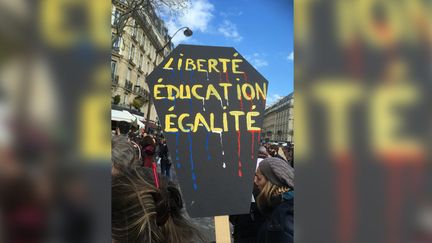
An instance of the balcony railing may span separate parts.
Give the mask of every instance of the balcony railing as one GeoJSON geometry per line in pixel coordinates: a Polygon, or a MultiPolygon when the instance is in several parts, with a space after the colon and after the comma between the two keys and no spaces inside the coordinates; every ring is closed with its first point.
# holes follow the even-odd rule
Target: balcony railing
{"type": "Polygon", "coordinates": [[[124,85],[125,90],[131,92],[132,90],[133,85],[131,81],[127,80],[125,82],[125,87],[124,85]]]}
{"type": "Polygon", "coordinates": [[[134,88],[134,92],[135,94],[140,96],[144,98],[145,101],[146,99],[146,101],[150,99],[150,95],[149,91],[142,87],[138,85],[137,84],[134,88]]]}
{"type": "Polygon", "coordinates": [[[128,60],[131,65],[135,66],[136,64],[134,58],[135,57],[129,57],[129,59],[128,60]]]}
{"type": "MultiPolygon", "coordinates": [[[[120,53],[120,44],[119,43],[115,43],[113,47],[112,46],[112,51],[115,53],[120,53]]],[[[119,39],[118,42],[120,42],[119,39]]]]}

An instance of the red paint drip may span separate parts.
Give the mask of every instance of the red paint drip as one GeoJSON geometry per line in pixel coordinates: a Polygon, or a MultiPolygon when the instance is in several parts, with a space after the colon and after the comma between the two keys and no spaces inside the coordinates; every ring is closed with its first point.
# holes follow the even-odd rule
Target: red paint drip
{"type": "Polygon", "coordinates": [[[240,158],[241,151],[240,148],[241,144],[240,137],[240,131],[237,131],[237,148],[238,152],[237,150],[238,156],[240,158]]]}
{"type": "Polygon", "coordinates": [[[226,81],[229,82],[228,73],[228,72],[225,73],[226,79],[226,81]]]}
{"type": "Polygon", "coordinates": [[[248,77],[246,73],[243,73],[245,80],[248,81],[248,77]]]}
{"type": "Polygon", "coordinates": [[[153,162],[152,165],[152,170],[153,174],[156,187],[159,188],[159,181],[157,171],[157,166],[155,162],[153,162]]]}
{"type": "Polygon", "coordinates": [[[336,163],[335,165],[337,173],[336,185],[338,198],[337,201],[337,205],[339,210],[337,230],[337,236],[340,242],[353,242],[354,233],[356,226],[356,200],[355,195],[353,192],[354,185],[353,182],[355,177],[354,162],[352,157],[349,152],[345,152],[337,155],[335,159],[336,163]]]}
{"type": "MultiPolygon", "coordinates": [[[[243,110],[243,106],[242,95],[240,95],[240,106],[242,112],[243,110]]],[[[247,79],[247,74],[245,73],[243,73],[244,77],[247,83],[248,77],[247,79]]]]}
{"type": "Polygon", "coordinates": [[[257,133],[258,134],[257,139],[258,143],[260,140],[260,135],[261,131],[259,130],[251,130],[248,132],[251,132],[252,138],[252,147],[251,149],[252,153],[251,158],[252,156],[252,160],[254,160],[254,153],[255,137],[255,133],[257,133]]]}
{"type": "Polygon", "coordinates": [[[237,131],[237,142],[238,162],[238,166],[239,168],[238,173],[239,177],[242,177],[243,173],[242,175],[242,163],[240,159],[241,152],[240,147],[241,149],[240,133],[240,131],[237,131]]]}
{"type": "Polygon", "coordinates": [[[407,170],[403,166],[403,164],[395,164],[388,167],[390,174],[389,179],[389,184],[387,188],[387,197],[392,203],[388,207],[386,211],[388,221],[387,222],[388,229],[390,233],[388,236],[387,242],[399,243],[400,241],[398,238],[399,232],[401,232],[401,224],[399,223],[402,219],[402,214],[401,214],[403,202],[402,183],[402,175],[407,170]]]}
{"type": "MultiPolygon", "coordinates": [[[[255,141],[254,143],[255,133],[257,131],[251,131],[252,139],[252,151],[251,149],[252,153],[252,160],[254,160],[254,145],[255,141]]],[[[253,102],[251,98],[250,101],[251,105],[250,107],[250,111],[252,111],[253,102]]],[[[250,94],[249,97],[250,99],[250,94]]]]}

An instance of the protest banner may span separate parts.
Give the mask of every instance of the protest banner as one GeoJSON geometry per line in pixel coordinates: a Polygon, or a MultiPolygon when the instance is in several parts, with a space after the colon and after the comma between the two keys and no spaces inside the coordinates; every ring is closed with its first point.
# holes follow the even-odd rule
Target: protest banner
{"type": "Polygon", "coordinates": [[[199,217],[248,213],[251,199],[256,162],[256,157],[260,139],[268,84],[267,80],[252,67],[234,48],[187,45],[178,45],[147,78],[152,96],[163,131],[166,138],[173,165],[180,184],[188,212],[191,217],[199,217]]]}

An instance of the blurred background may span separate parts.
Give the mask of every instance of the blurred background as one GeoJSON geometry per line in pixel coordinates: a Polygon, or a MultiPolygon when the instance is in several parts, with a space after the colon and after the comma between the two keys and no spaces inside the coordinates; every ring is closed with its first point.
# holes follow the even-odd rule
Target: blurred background
{"type": "Polygon", "coordinates": [[[431,212],[432,198],[430,154],[430,110],[432,22],[430,14],[432,5],[431,1],[389,1],[369,0],[351,1],[347,0],[325,1],[295,1],[295,117],[296,191],[295,210],[296,242],[390,242],[432,242],[432,216],[431,212]]]}
{"type": "MultiPolygon", "coordinates": [[[[432,242],[432,187],[430,157],[431,123],[430,109],[432,18],[430,14],[432,5],[430,1],[402,0],[398,1],[368,0],[353,1],[349,0],[329,1],[306,0],[295,2],[295,134],[294,138],[296,159],[296,242],[432,242]]],[[[110,107],[111,103],[110,80],[110,20],[111,2],[99,0],[88,1],[32,0],[0,0],[0,242],[107,242],[111,241],[110,204],[110,107]]]]}
{"type": "Polygon", "coordinates": [[[38,1],[18,0],[2,1],[0,3],[0,184],[0,242],[111,242],[110,171],[110,105],[111,101],[110,88],[110,15],[111,3],[107,1],[70,1],[44,0],[38,1]]]}

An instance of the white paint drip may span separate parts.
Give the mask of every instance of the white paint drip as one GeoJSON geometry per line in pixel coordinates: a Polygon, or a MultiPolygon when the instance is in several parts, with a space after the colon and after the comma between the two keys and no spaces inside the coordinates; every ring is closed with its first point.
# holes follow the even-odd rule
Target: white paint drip
{"type": "Polygon", "coordinates": [[[205,111],[205,100],[203,96],[202,100],[203,104],[203,111],[205,111]]]}
{"type": "MultiPolygon", "coordinates": [[[[220,137],[220,142],[222,149],[222,156],[224,156],[224,149],[223,142],[222,131],[211,131],[214,133],[218,133],[220,137]]],[[[226,168],[225,162],[223,162],[223,168],[226,168]]]]}
{"type": "Polygon", "coordinates": [[[220,143],[222,147],[222,153],[224,153],[223,144],[223,142],[222,131],[216,133],[219,133],[220,139],[220,143]]]}
{"type": "Polygon", "coordinates": [[[207,77],[207,81],[209,81],[208,72],[209,71],[206,71],[207,77]]]}

